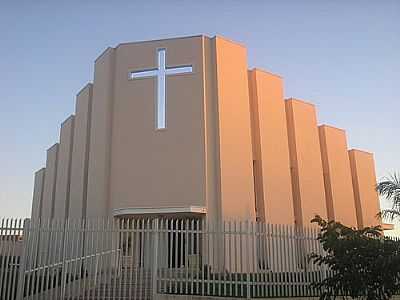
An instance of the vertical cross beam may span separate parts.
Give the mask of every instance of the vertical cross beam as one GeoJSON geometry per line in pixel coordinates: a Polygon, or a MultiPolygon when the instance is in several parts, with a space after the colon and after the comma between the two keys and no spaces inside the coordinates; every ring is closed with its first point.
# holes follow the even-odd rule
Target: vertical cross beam
{"type": "Polygon", "coordinates": [[[156,129],[166,129],[166,75],[174,75],[192,73],[193,70],[191,65],[184,66],[166,67],[166,48],[161,48],[157,50],[157,57],[158,67],[155,69],[150,69],[130,72],[129,79],[137,79],[155,77],[157,78],[157,90],[156,113],[156,129]]]}

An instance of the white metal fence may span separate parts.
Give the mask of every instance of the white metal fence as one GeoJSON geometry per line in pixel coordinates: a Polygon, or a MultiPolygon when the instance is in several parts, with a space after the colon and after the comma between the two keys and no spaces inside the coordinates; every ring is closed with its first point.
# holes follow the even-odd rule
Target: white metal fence
{"type": "Polygon", "coordinates": [[[0,230],[0,299],[152,299],[155,294],[176,294],[255,298],[313,296],[319,293],[309,287],[310,283],[324,278],[326,271],[309,263],[307,257],[311,252],[322,253],[315,228],[301,229],[287,225],[277,225],[249,222],[207,222],[202,219],[129,218],[125,219],[93,220],[43,220],[39,221],[2,219],[0,230]]]}

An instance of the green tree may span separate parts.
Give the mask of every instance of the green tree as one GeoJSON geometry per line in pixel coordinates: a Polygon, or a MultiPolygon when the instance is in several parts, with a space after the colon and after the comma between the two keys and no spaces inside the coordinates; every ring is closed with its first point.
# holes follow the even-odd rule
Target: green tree
{"type": "Polygon", "coordinates": [[[390,221],[400,218],[400,178],[399,174],[395,173],[390,176],[385,178],[380,182],[377,185],[376,189],[380,196],[391,202],[391,208],[382,210],[382,212],[378,214],[381,217],[390,221]]]}
{"type": "Polygon", "coordinates": [[[334,299],[338,298],[345,299],[385,300],[398,293],[400,289],[400,242],[386,238],[382,234],[382,230],[379,226],[373,227],[368,227],[358,230],[345,226],[340,223],[332,221],[328,222],[317,215],[311,222],[320,225],[320,232],[318,239],[322,245],[324,252],[322,255],[314,253],[310,255],[310,260],[314,263],[320,266],[325,266],[328,268],[327,277],[320,282],[313,282],[312,287],[320,290],[321,294],[320,299],[334,299]]]}

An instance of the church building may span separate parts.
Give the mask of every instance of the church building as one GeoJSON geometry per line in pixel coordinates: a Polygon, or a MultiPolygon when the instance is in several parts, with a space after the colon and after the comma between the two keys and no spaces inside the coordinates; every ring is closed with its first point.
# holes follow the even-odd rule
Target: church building
{"type": "Polygon", "coordinates": [[[328,125],[318,125],[316,106],[311,103],[295,98],[284,99],[282,77],[260,69],[248,69],[246,47],[219,36],[211,38],[201,35],[180,38],[126,43],[107,49],[96,59],[93,83],[89,83],[77,94],[75,113],[67,118],[61,125],[59,141],[47,149],[46,166],[35,173],[32,213],[32,219],[47,219],[154,216],[216,220],[247,220],[281,224],[295,224],[308,227],[315,214],[352,226],[361,227],[380,223],[376,216],[380,208],[377,194],[375,190],[376,180],[373,154],[360,150],[348,150],[345,130],[328,125]]]}

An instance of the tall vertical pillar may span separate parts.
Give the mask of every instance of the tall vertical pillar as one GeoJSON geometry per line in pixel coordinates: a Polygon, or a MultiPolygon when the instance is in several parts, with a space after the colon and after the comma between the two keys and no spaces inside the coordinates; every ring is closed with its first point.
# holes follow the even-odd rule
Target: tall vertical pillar
{"type": "Polygon", "coordinates": [[[41,218],[41,213],[43,194],[44,188],[45,172],[46,170],[47,169],[43,168],[35,172],[34,179],[34,189],[33,194],[32,209],[31,216],[32,220],[37,220],[41,218]]]}
{"type": "Polygon", "coordinates": [[[58,158],[59,144],[57,143],[51,147],[47,150],[46,167],[46,173],[43,190],[42,209],[42,219],[49,219],[53,218],[54,214],[54,205],[56,185],[58,158]]]}
{"type": "Polygon", "coordinates": [[[294,224],[294,214],[291,181],[287,126],[285,110],[285,103],[283,99],[283,81],[281,77],[261,70],[254,69],[249,72],[249,84],[252,125],[253,149],[256,199],[257,209],[257,213],[262,221],[275,224],[294,224]]]}
{"type": "Polygon", "coordinates": [[[93,90],[92,116],[90,133],[90,149],[88,175],[88,186],[87,209],[86,213],[88,218],[106,216],[110,215],[109,208],[110,167],[111,138],[112,126],[112,116],[114,81],[115,57],[115,49],[109,48],[95,61],[95,68],[93,90]]]}
{"type": "Polygon", "coordinates": [[[202,48],[204,58],[203,65],[203,69],[204,109],[204,142],[205,164],[206,188],[206,197],[207,219],[214,220],[220,218],[219,209],[220,211],[219,177],[218,170],[216,167],[219,155],[217,150],[218,148],[218,138],[217,125],[218,121],[217,114],[218,110],[217,108],[218,104],[216,100],[217,94],[215,83],[216,78],[215,69],[215,61],[214,40],[207,37],[202,37],[203,43],[202,48]]]}
{"type": "Polygon", "coordinates": [[[315,106],[297,99],[290,99],[286,101],[286,109],[288,129],[289,149],[291,166],[293,195],[295,212],[296,223],[302,226],[309,226],[312,218],[317,214],[326,219],[327,214],[324,185],[320,147],[315,106]]]}
{"type": "Polygon", "coordinates": [[[355,206],[350,166],[349,158],[347,148],[346,134],[344,130],[325,125],[319,126],[319,132],[324,176],[325,190],[327,203],[328,219],[338,221],[348,226],[357,227],[357,223],[355,206]]]}
{"type": "Polygon", "coordinates": [[[71,169],[72,147],[73,143],[74,123],[74,116],[71,116],[62,123],[60,133],[60,142],[58,158],[58,166],[56,184],[55,200],[54,209],[54,219],[65,219],[68,215],[69,203],[70,189],[71,169]]]}
{"type": "Polygon", "coordinates": [[[91,115],[92,91],[92,84],[88,84],[78,93],[76,101],[75,121],[74,132],[74,139],[72,152],[71,173],[70,195],[69,212],[69,217],[76,219],[85,218],[86,216],[87,185],[88,175],[89,151],[91,115]]]}
{"type": "Polygon", "coordinates": [[[219,37],[214,37],[213,42],[215,54],[216,89],[218,120],[217,128],[218,136],[218,160],[220,201],[220,215],[222,220],[255,220],[255,206],[252,159],[251,128],[247,71],[247,49],[241,45],[231,42],[219,37]]]}
{"type": "Polygon", "coordinates": [[[361,228],[368,226],[373,226],[381,224],[381,220],[376,217],[380,210],[379,199],[376,189],[376,182],[375,166],[373,154],[359,150],[353,149],[349,151],[350,164],[352,176],[355,204],[357,215],[357,219],[358,227],[361,228]]]}

